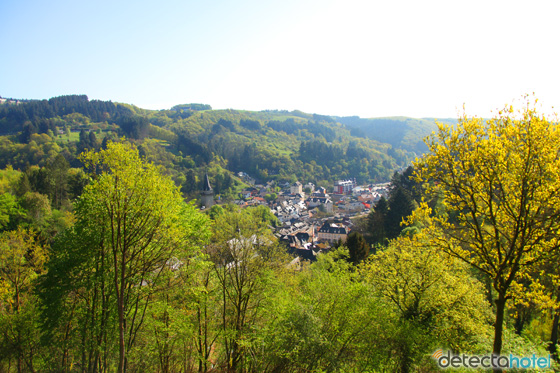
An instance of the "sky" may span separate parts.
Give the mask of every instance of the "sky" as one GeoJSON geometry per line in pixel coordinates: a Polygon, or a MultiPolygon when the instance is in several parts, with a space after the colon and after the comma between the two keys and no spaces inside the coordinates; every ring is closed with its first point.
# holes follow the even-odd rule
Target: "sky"
{"type": "Polygon", "coordinates": [[[295,110],[326,115],[373,117],[393,116],[455,118],[465,111],[468,116],[488,117],[506,105],[519,102],[526,93],[538,98],[541,112],[552,113],[560,102],[560,84],[557,19],[560,9],[559,1],[443,0],[342,0],[157,0],[95,0],[0,0],[0,97],[23,99],[42,99],[69,94],[86,94],[89,98],[127,103],[146,109],[167,109],[177,104],[204,103],[215,109],[264,110],[295,110]]]}

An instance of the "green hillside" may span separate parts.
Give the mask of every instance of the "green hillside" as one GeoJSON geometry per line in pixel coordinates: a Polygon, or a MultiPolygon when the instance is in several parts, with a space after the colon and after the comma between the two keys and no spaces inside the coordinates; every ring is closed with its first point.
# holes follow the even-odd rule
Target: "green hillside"
{"type": "MultiPolygon", "coordinates": [[[[412,126],[412,120],[405,121],[408,131],[396,130],[394,137],[402,136],[399,147],[386,128],[385,137],[376,138],[357,134],[355,124],[342,123],[329,116],[292,111],[270,111],[212,110],[209,105],[199,104],[178,105],[169,110],[146,110],[134,106],[106,101],[90,100],[84,95],[71,95],[52,98],[48,100],[30,100],[18,105],[12,104],[0,106],[0,167],[12,166],[22,170],[34,165],[44,166],[61,153],[73,167],[79,167],[78,154],[86,149],[102,147],[107,140],[124,138],[137,144],[142,154],[155,163],[163,166],[187,196],[195,194],[205,172],[209,173],[218,194],[233,196],[242,185],[233,174],[242,171],[261,181],[272,180],[292,182],[296,179],[313,182],[318,185],[330,186],[335,179],[356,178],[359,183],[379,182],[389,180],[394,171],[408,164],[418,149],[409,145],[420,141],[423,126],[412,126]]],[[[362,126],[367,135],[366,126],[362,126]]]]}
{"type": "Polygon", "coordinates": [[[370,118],[362,118],[355,116],[349,117],[335,117],[337,121],[346,125],[350,130],[353,135],[365,137],[384,143],[389,143],[394,149],[401,149],[420,154],[425,152],[428,149],[422,140],[436,130],[436,121],[447,123],[456,123],[456,119],[442,119],[426,118],[420,119],[404,117],[370,118]]]}

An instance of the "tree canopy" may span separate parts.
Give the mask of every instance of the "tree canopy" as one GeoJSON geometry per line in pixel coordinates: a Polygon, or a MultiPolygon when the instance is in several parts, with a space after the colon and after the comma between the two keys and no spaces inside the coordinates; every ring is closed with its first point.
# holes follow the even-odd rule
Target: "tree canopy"
{"type": "Polygon", "coordinates": [[[462,117],[456,127],[439,124],[437,133],[430,137],[427,143],[430,149],[428,154],[416,162],[418,178],[428,183],[428,191],[442,198],[444,209],[432,219],[439,229],[432,240],[450,254],[461,259],[488,276],[496,295],[496,320],[493,352],[499,356],[502,349],[502,336],[505,304],[510,295],[512,286],[537,263],[559,250],[560,238],[557,234],[560,227],[560,129],[556,123],[537,113],[532,103],[528,102],[517,114],[512,107],[507,107],[490,120],[462,117]]]}

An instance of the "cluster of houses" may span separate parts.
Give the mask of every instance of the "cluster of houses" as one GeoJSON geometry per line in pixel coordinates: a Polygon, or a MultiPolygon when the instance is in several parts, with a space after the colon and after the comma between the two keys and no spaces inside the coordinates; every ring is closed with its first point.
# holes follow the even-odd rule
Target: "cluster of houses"
{"type": "MultiPolygon", "coordinates": [[[[289,251],[303,259],[314,260],[318,253],[329,250],[336,242],[345,241],[347,236],[352,229],[352,218],[358,215],[367,214],[371,208],[380,198],[388,193],[389,183],[363,186],[357,186],[355,180],[341,180],[334,183],[333,193],[329,194],[326,189],[321,187],[317,188],[311,183],[303,184],[299,182],[279,184],[272,182],[254,185],[243,190],[239,199],[233,202],[243,207],[258,205],[266,205],[280,222],[281,226],[277,228],[275,233],[280,242],[285,243],[289,251]]],[[[209,182],[206,176],[202,195],[203,205],[208,209],[213,203],[209,182]]],[[[249,179],[249,175],[243,174],[244,179],[249,179]]]]}
{"type": "Polygon", "coordinates": [[[13,104],[18,105],[22,103],[21,101],[8,98],[4,98],[0,96],[0,105],[5,104],[13,104]]]}

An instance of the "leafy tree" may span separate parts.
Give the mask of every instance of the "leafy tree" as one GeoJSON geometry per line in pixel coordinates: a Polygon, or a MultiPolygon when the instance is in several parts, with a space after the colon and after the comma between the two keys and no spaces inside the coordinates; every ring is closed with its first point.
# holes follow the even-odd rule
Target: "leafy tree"
{"type": "Polygon", "coordinates": [[[70,200],[74,200],[81,195],[85,187],[90,181],[90,179],[85,173],[82,169],[74,168],[68,170],[68,195],[70,200]]]}
{"type": "Polygon", "coordinates": [[[200,111],[205,110],[212,110],[211,106],[207,104],[192,103],[190,104],[186,104],[176,105],[171,108],[171,110],[179,111],[186,110],[200,111]]]}
{"type": "Polygon", "coordinates": [[[560,239],[557,233],[560,228],[560,142],[560,127],[539,114],[528,102],[525,108],[516,115],[512,107],[505,108],[495,117],[487,121],[477,118],[461,117],[456,128],[438,123],[438,132],[430,137],[427,143],[431,151],[415,164],[420,179],[434,182],[429,185],[429,191],[441,195],[447,213],[435,216],[432,221],[440,230],[432,239],[448,253],[465,261],[488,277],[495,292],[496,315],[493,353],[499,355],[502,351],[504,319],[507,300],[510,296],[512,287],[539,262],[558,251],[560,239]]]}
{"type": "Polygon", "coordinates": [[[394,360],[394,352],[387,342],[395,332],[386,304],[377,296],[370,282],[364,281],[361,273],[351,270],[351,265],[347,260],[347,251],[342,248],[319,256],[317,262],[292,274],[281,277],[285,286],[274,293],[275,307],[270,310],[269,322],[264,326],[266,335],[263,354],[269,371],[308,372],[328,371],[332,372],[367,371],[395,371],[388,366],[389,360],[394,360]]]}
{"type": "Polygon", "coordinates": [[[52,203],[55,208],[60,209],[64,201],[67,201],[68,195],[68,171],[70,167],[68,162],[61,153],[54,158],[54,160],[48,163],[46,169],[47,169],[49,193],[52,203]]]}
{"type": "Polygon", "coordinates": [[[267,224],[274,227],[280,226],[280,223],[278,219],[271,211],[268,207],[263,205],[260,205],[255,207],[249,208],[248,210],[256,221],[260,223],[267,224]]]}
{"type": "Polygon", "coordinates": [[[210,209],[208,213],[209,216],[212,220],[216,220],[218,217],[219,216],[224,213],[224,208],[220,205],[213,205],[210,209]]]}
{"type": "Polygon", "coordinates": [[[26,169],[26,174],[28,174],[28,179],[31,186],[32,191],[47,195],[48,195],[50,191],[49,184],[48,172],[47,168],[34,166],[26,169]]]}
{"type": "Polygon", "coordinates": [[[77,362],[88,371],[104,371],[114,364],[115,349],[116,345],[113,341],[118,340],[118,332],[116,324],[115,294],[111,269],[111,258],[107,247],[103,243],[105,238],[100,236],[99,231],[93,230],[85,221],[78,221],[75,226],[57,235],[52,245],[50,259],[47,265],[48,271],[41,279],[38,291],[42,307],[43,343],[50,346],[49,366],[59,371],[69,371],[71,366],[77,362]]]}
{"type": "Polygon", "coordinates": [[[383,297],[394,306],[401,319],[415,322],[438,341],[457,351],[470,347],[480,333],[484,331],[492,314],[484,295],[485,291],[483,284],[471,276],[467,265],[429,245],[429,240],[422,232],[412,237],[400,237],[392,241],[386,250],[373,256],[371,261],[366,266],[365,273],[383,297]]]}
{"type": "Polygon", "coordinates": [[[262,126],[260,122],[256,120],[243,119],[239,121],[241,126],[253,131],[257,131],[261,130],[262,126]]]}
{"type": "Polygon", "coordinates": [[[136,367],[143,366],[163,372],[194,371],[198,365],[198,372],[206,372],[210,356],[216,346],[215,341],[218,336],[219,307],[216,301],[216,282],[212,275],[211,263],[201,254],[209,236],[208,218],[197,211],[192,203],[184,207],[182,229],[187,232],[189,244],[181,246],[162,271],[157,287],[149,306],[144,324],[138,334],[138,343],[131,356],[137,362],[136,367]]]}
{"type": "Polygon", "coordinates": [[[406,372],[424,359],[425,351],[433,350],[443,345],[455,351],[469,351],[476,347],[480,335],[489,334],[488,325],[492,314],[484,295],[484,285],[470,275],[468,266],[458,260],[443,253],[437,249],[429,246],[428,241],[423,234],[412,237],[400,237],[390,242],[386,250],[374,256],[363,270],[364,275],[372,282],[373,286],[396,314],[397,329],[394,336],[388,342],[394,352],[395,371],[406,372]]]}
{"type": "MultiPolygon", "coordinates": [[[[39,346],[38,319],[37,303],[34,294],[34,290],[37,277],[44,272],[44,265],[47,258],[45,249],[36,242],[32,231],[19,228],[15,231],[5,232],[0,235],[0,331],[2,338],[0,345],[0,363],[10,362],[15,358],[17,371],[35,371],[34,362],[34,355],[38,350],[39,346]]],[[[9,372],[9,365],[3,367],[9,372]]]]}
{"type": "Polygon", "coordinates": [[[19,222],[24,215],[25,217],[25,211],[21,207],[16,198],[10,193],[7,192],[0,195],[0,230],[7,230],[16,228],[19,222]]]}
{"type": "Polygon", "coordinates": [[[141,160],[136,149],[128,145],[120,143],[109,143],[107,149],[95,153],[91,151],[82,155],[81,159],[90,171],[94,181],[85,187],[77,213],[80,224],[85,224],[102,238],[98,243],[110,257],[111,265],[113,289],[115,293],[119,335],[118,341],[119,349],[118,372],[126,371],[127,353],[134,344],[135,334],[143,320],[150,290],[157,281],[163,265],[173,254],[182,241],[180,218],[182,199],[172,180],[163,176],[155,166],[141,160]],[[101,174],[95,173],[98,168],[101,174]]]}
{"type": "Polygon", "coordinates": [[[46,195],[35,192],[27,192],[21,199],[21,205],[25,210],[27,214],[27,219],[30,225],[40,230],[46,227],[47,221],[51,214],[51,203],[46,195]]]}
{"type": "Polygon", "coordinates": [[[213,238],[209,253],[214,266],[214,272],[218,281],[221,298],[221,336],[223,340],[225,370],[232,371],[246,369],[250,363],[250,354],[252,335],[251,331],[260,319],[262,312],[262,306],[266,301],[265,295],[268,283],[271,277],[271,271],[280,264],[280,252],[275,239],[266,225],[262,221],[255,219],[256,215],[249,210],[240,211],[236,209],[217,216],[214,226],[213,238]]]}
{"type": "Polygon", "coordinates": [[[20,197],[31,191],[31,185],[28,176],[26,172],[22,172],[16,186],[15,195],[19,197],[20,197]]]}
{"type": "Polygon", "coordinates": [[[266,194],[264,198],[265,198],[266,201],[270,203],[271,202],[277,199],[277,197],[278,197],[276,193],[269,193],[267,194],[266,194]]]}

